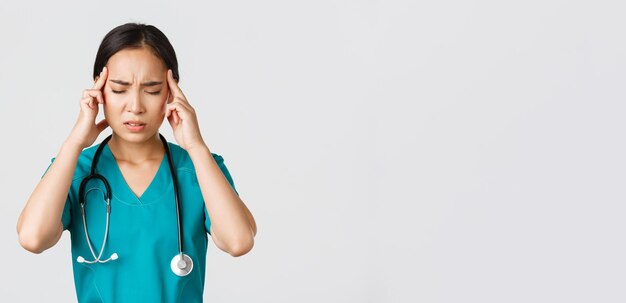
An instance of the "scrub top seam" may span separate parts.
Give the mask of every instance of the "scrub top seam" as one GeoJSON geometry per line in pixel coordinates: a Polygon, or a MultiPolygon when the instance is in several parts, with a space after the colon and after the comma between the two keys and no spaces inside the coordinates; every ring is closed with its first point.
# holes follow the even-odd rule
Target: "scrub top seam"
{"type": "Polygon", "coordinates": [[[94,275],[93,285],[100,299],[100,301],[104,303],[104,301],[101,294],[96,282],[97,281],[97,277],[96,273],[93,268],[92,268],[86,264],[81,264],[83,267],[89,269],[91,272],[92,270],[93,277],[94,275]]]}
{"type": "Polygon", "coordinates": [[[180,302],[181,294],[182,296],[183,292],[189,283],[192,279],[186,279],[186,281],[184,285],[181,289],[179,293],[178,292],[177,300],[175,301],[180,302]]]}
{"type": "Polygon", "coordinates": [[[169,183],[163,194],[159,196],[159,198],[146,202],[140,201],[142,200],[137,199],[138,203],[131,203],[123,199],[119,196],[114,193],[116,192],[113,192],[112,196],[114,197],[120,202],[125,205],[134,207],[138,207],[155,204],[156,203],[160,203],[162,200],[167,198],[166,194],[170,192],[173,188],[173,187],[172,183],[169,183]]]}

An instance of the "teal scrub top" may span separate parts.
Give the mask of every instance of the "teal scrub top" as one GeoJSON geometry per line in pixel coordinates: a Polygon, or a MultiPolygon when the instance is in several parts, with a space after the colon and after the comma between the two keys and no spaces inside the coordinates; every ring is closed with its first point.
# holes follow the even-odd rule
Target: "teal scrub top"
{"type": "MultiPolygon", "coordinates": [[[[76,262],[79,255],[89,261],[94,259],[86,241],[80,206],[78,200],[78,191],[82,179],[89,175],[93,157],[99,144],[83,150],[80,154],[62,215],[64,230],[70,231],[73,269],[77,300],[83,302],[203,302],[206,256],[211,223],[197,179],[194,167],[188,153],[178,145],[168,142],[179,185],[183,246],[183,251],[193,259],[193,270],[189,275],[182,277],[175,275],[170,268],[171,259],[179,252],[175,195],[168,163],[164,156],[156,175],[141,197],[137,197],[128,186],[108,145],[104,147],[95,172],[104,176],[110,184],[112,197],[108,239],[101,260],[106,260],[114,253],[118,253],[118,259],[103,263],[88,264],[76,262]]],[[[86,186],[85,208],[87,227],[94,251],[98,255],[103,242],[106,220],[106,209],[103,197],[104,185],[98,179],[91,179],[86,186]]],[[[211,154],[237,195],[234,183],[221,155],[211,154]]]]}

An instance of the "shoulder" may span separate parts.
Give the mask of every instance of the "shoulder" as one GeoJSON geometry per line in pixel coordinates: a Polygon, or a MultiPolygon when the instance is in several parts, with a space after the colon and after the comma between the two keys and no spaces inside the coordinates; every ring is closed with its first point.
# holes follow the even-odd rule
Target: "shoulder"
{"type": "MultiPolygon", "coordinates": [[[[72,181],[74,181],[78,179],[82,179],[90,174],[91,165],[96,151],[100,144],[97,144],[90,147],[83,149],[80,154],[78,158],[77,163],[72,181]]],[[[50,165],[55,161],[56,157],[52,157],[51,160],[50,165]]]]}
{"type": "MultiPolygon", "coordinates": [[[[197,177],[195,168],[188,152],[178,145],[173,143],[169,142],[169,147],[173,162],[177,172],[190,177],[197,183],[197,177]]],[[[224,158],[219,154],[211,152],[213,158],[223,174],[231,185],[238,196],[239,194],[235,187],[233,179],[229,171],[224,162],[224,158]]]]}
{"type": "MultiPolygon", "coordinates": [[[[168,142],[169,147],[173,162],[174,166],[179,170],[183,170],[183,171],[187,170],[195,172],[194,166],[190,156],[187,151],[178,145],[172,142],[168,142]]],[[[214,159],[218,165],[222,166],[224,162],[224,158],[219,154],[211,152],[214,159]]]]}

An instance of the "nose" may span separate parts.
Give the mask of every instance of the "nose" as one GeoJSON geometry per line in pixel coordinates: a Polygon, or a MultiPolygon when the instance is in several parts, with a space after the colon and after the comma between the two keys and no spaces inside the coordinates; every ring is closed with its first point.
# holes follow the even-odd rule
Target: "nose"
{"type": "Polygon", "coordinates": [[[129,102],[127,104],[127,111],[136,114],[144,113],[145,109],[143,105],[143,102],[138,92],[136,92],[129,98],[129,102]]]}

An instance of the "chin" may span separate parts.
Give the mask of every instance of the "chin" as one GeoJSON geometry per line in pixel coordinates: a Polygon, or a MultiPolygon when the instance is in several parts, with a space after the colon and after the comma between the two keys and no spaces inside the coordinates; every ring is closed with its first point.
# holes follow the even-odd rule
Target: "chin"
{"type": "Polygon", "coordinates": [[[149,140],[153,138],[158,135],[158,130],[145,129],[141,131],[133,132],[123,127],[112,131],[116,134],[115,135],[124,141],[135,143],[141,143],[149,140]]]}

